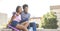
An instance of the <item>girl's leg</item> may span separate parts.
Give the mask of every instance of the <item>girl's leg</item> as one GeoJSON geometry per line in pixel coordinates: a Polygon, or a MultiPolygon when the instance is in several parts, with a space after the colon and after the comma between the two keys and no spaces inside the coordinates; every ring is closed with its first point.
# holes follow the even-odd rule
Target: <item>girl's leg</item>
{"type": "Polygon", "coordinates": [[[27,27],[29,26],[29,23],[27,21],[24,26],[27,27]]]}
{"type": "Polygon", "coordinates": [[[25,25],[23,26],[27,27],[29,26],[29,22],[24,22],[20,24],[25,25]]]}
{"type": "Polygon", "coordinates": [[[24,31],[28,31],[28,30],[25,26],[18,24],[17,23],[16,28],[17,28],[24,31]]]}

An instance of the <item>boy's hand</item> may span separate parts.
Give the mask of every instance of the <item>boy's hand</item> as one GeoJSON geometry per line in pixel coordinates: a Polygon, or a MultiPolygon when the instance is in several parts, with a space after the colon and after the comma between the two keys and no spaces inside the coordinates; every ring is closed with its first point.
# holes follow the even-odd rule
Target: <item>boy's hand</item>
{"type": "Polygon", "coordinates": [[[17,13],[16,13],[17,16],[21,14],[17,13]]]}

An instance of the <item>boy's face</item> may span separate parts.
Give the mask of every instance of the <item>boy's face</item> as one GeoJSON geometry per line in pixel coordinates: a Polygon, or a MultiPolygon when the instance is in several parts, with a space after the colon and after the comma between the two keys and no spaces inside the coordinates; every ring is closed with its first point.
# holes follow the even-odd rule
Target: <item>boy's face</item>
{"type": "Polygon", "coordinates": [[[25,9],[24,13],[25,11],[27,14],[28,11],[28,7],[25,7],[24,11],[25,9]]]}

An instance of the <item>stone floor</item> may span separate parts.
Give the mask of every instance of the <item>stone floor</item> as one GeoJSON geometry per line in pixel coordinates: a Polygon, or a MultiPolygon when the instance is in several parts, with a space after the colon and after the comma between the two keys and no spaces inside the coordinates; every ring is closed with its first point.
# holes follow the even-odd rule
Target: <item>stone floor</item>
{"type": "MultiPolygon", "coordinates": [[[[60,29],[37,29],[37,31],[60,31],[60,29]]],[[[0,29],[0,31],[13,31],[10,29],[0,29]]],[[[31,29],[31,31],[32,31],[32,30],[31,29]]]]}
{"type": "Polygon", "coordinates": [[[60,30],[54,29],[39,29],[36,31],[60,31],[60,30]]]}

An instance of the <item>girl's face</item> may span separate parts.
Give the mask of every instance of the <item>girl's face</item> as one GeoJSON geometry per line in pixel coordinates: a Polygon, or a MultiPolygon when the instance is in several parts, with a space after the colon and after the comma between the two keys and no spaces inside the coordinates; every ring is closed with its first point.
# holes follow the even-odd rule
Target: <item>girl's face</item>
{"type": "Polygon", "coordinates": [[[22,12],[22,8],[20,7],[18,10],[19,14],[20,13],[22,12]]]}

